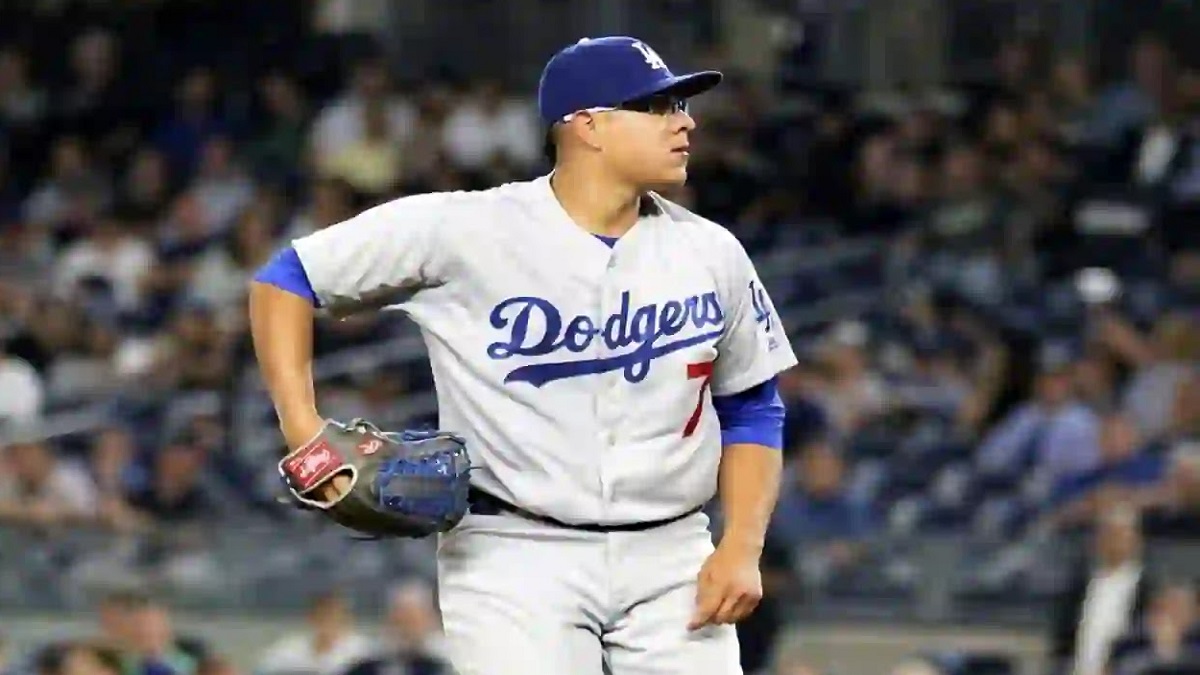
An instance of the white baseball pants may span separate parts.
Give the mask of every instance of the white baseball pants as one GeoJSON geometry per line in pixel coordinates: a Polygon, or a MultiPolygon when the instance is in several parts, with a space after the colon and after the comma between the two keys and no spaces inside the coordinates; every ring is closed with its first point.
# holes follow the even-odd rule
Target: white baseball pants
{"type": "Polygon", "coordinates": [[[706,515],[699,513],[670,524],[640,532],[594,533],[535,523],[510,514],[486,515],[469,514],[455,530],[440,537],[438,555],[440,605],[451,661],[459,675],[741,675],[736,631],[730,624],[689,631],[687,625],[695,609],[696,575],[713,548],[706,515]]]}

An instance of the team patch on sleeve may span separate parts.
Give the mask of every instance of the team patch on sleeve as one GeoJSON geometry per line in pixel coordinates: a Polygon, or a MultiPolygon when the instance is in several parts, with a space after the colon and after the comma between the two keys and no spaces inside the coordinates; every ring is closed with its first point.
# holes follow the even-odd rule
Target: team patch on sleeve
{"type": "Polygon", "coordinates": [[[749,289],[755,320],[767,338],[768,351],[775,351],[780,345],[775,329],[778,320],[767,292],[757,281],[750,281],[749,289]]]}

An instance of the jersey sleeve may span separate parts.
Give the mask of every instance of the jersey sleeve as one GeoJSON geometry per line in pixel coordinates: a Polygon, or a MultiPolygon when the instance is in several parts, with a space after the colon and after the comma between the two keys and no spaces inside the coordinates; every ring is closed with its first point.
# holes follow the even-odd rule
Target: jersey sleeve
{"type": "Polygon", "coordinates": [[[451,192],[406,197],[371,208],[351,218],[295,240],[291,242],[319,306],[334,316],[343,316],[362,310],[402,304],[421,290],[442,285],[447,278],[451,250],[443,226],[449,219],[449,211],[454,207],[451,192]]]}
{"type": "Polygon", "coordinates": [[[718,355],[714,365],[712,391],[714,396],[725,396],[739,393],[767,381],[777,374],[797,364],[797,360],[770,298],[745,250],[737,240],[730,235],[723,273],[723,305],[727,308],[725,330],[717,346],[718,355]]]}

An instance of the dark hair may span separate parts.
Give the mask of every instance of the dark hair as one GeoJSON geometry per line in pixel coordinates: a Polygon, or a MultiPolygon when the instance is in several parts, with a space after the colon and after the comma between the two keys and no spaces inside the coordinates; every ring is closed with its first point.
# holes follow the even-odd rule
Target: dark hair
{"type": "Polygon", "coordinates": [[[543,143],[543,156],[550,165],[554,165],[557,160],[557,144],[554,131],[554,127],[548,127],[545,132],[543,143]]]}
{"type": "Polygon", "coordinates": [[[100,599],[101,604],[110,605],[114,605],[123,609],[135,609],[145,607],[154,604],[154,600],[150,593],[140,589],[128,588],[121,588],[106,592],[100,599]]]}

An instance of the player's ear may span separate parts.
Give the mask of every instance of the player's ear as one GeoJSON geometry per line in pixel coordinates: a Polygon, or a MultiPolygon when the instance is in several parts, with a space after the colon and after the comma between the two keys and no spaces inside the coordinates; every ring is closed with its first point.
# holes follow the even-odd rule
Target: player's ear
{"type": "Polygon", "coordinates": [[[602,146],[602,121],[596,116],[587,112],[580,112],[568,124],[571,132],[581,143],[591,148],[598,149],[602,146]]]}

